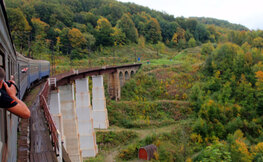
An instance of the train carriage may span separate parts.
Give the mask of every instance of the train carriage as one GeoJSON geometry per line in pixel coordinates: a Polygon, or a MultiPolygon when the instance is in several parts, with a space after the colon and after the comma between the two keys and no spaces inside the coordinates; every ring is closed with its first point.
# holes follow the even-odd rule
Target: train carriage
{"type": "MultiPolygon", "coordinates": [[[[0,161],[6,161],[11,162],[16,161],[17,153],[17,133],[18,117],[10,113],[4,109],[0,109],[0,161]]],[[[16,82],[18,78],[17,73],[17,63],[15,50],[12,41],[9,28],[7,21],[7,17],[3,0],[0,0],[0,6],[1,4],[0,11],[0,66],[4,68],[6,72],[6,80],[10,79],[11,75],[12,75],[16,76],[16,82]]]]}
{"type": "MultiPolygon", "coordinates": [[[[20,54],[15,52],[15,50],[11,36],[10,31],[7,20],[7,16],[6,14],[4,1],[0,0],[0,67],[4,68],[6,72],[6,80],[10,80],[12,75],[13,75],[18,86],[20,90],[19,96],[21,100],[22,99],[26,91],[30,86],[34,82],[43,78],[49,76],[50,71],[49,69],[50,65],[48,61],[38,60],[33,60],[25,57],[20,54]]],[[[17,139],[18,117],[12,114],[4,109],[0,108],[0,161],[6,162],[4,161],[12,162],[16,161],[17,155],[17,139]]]]}
{"type": "Polygon", "coordinates": [[[18,80],[17,84],[20,90],[20,97],[24,96],[24,95],[26,91],[26,89],[28,89],[30,85],[29,78],[29,59],[25,57],[18,53],[17,54],[18,66],[18,70],[19,82],[18,80]]]}

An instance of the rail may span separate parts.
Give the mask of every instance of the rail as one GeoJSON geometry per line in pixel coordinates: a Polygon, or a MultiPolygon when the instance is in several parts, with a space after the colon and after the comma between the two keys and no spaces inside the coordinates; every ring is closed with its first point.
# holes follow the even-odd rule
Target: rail
{"type": "Polygon", "coordinates": [[[48,96],[50,87],[49,86],[48,82],[47,80],[40,94],[40,105],[42,109],[43,107],[45,117],[47,121],[48,127],[51,134],[51,137],[54,150],[57,156],[59,153],[59,140],[58,138],[59,134],[50,113],[48,105],[46,100],[48,96]]]}

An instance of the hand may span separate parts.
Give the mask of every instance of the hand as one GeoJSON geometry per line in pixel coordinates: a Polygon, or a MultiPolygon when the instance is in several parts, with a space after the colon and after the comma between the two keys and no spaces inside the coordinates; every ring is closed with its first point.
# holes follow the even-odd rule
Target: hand
{"type": "MultiPolygon", "coordinates": [[[[13,97],[11,98],[15,97],[17,92],[15,87],[12,83],[10,87],[4,82],[4,84],[6,91],[10,97],[13,97]]],[[[14,81],[10,81],[13,83],[14,83],[14,81]]]]}

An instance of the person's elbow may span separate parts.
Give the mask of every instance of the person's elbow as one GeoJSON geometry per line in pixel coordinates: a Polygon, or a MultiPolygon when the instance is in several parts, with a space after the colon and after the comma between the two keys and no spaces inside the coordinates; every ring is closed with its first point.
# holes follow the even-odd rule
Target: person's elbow
{"type": "Polygon", "coordinates": [[[24,113],[20,115],[21,118],[26,119],[30,118],[31,114],[31,113],[27,107],[24,112],[22,112],[24,113]]]}
{"type": "Polygon", "coordinates": [[[22,104],[20,104],[18,103],[17,105],[13,107],[8,109],[8,111],[9,111],[14,114],[24,119],[26,119],[30,118],[31,114],[31,113],[27,106],[22,104]]]}

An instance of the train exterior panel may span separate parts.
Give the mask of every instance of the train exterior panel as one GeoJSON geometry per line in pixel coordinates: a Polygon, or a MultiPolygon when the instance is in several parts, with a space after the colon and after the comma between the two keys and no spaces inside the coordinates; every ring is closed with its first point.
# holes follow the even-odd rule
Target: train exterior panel
{"type": "MultiPolygon", "coordinates": [[[[19,98],[22,99],[26,91],[30,86],[34,82],[44,77],[49,76],[50,71],[49,69],[50,65],[48,61],[37,60],[33,60],[25,57],[15,52],[15,50],[11,36],[6,13],[5,8],[4,0],[0,0],[0,67],[4,68],[6,72],[6,80],[10,80],[11,76],[13,75],[18,86],[20,90],[19,98]]],[[[4,109],[0,108],[0,161],[5,161],[12,162],[17,161],[17,137],[18,117],[12,114],[4,109]]]]}
{"type": "MultiPolygon", "coordinates": [[[[16,161],[17,153],[17,132],[18,118],[14,115],[8,112],[4,109],[0,109],[0,161],[6,161],[11,162],[16,161]]],[[[4,68],[6,72],[6,80],[9,80],[11,75],[13,75],[16,77],[16,81],[18,81],[16,53],[14,48],[7,21],[7,17],[3,0],[1,0],[0,3],[0,66],[4,68]]]]}
{"type": "Polygon", "coordinates": [[[41,63],[40,78],[48,77],[50,73],[50,63],[47,61],[43,61],[42,59],[41,63]]]}
{"type": "Polygon", "coordinates": [[[20,91],[20,97],[21,99],[24,95],[26,91],[30,86],[29,77],[29,59],[24,57],[24,56],[20,55],[22,54],[17,53],[18,67],[18,74],[20,79],[19,80],[17,83],[19,87],[20,91]]]}

